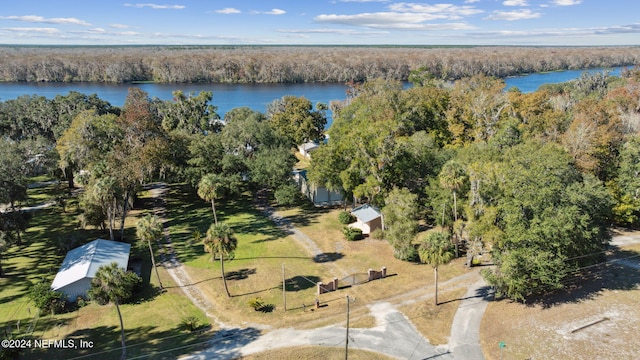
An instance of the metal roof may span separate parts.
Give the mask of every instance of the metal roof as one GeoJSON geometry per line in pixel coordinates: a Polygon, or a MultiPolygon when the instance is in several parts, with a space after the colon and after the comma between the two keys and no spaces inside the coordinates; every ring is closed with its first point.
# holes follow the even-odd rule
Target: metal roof
{"type": "Polygon", "coordinates": [[[89,243],[74,249],[68,252],[51,286],[52,290],[57,290],[61,288],[84,278],[93,278],[100,266],[107,265],[116,262],[118,266],[126,270],[128,262],[131,244],[101,239],[97,239],[89,243]]]}
{"type": "Polygon", "coordinates": [[[363,222],[367,223],[382,216],[379,210],[373,207],[368,204],[366,204],[356,208],[351,211],[351,213],[363,222]]]}

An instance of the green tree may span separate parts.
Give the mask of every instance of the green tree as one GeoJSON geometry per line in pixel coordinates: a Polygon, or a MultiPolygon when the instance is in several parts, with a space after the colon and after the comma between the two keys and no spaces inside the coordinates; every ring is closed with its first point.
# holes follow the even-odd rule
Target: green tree
{"type": "Polygon", "coordinates": [[[310,141],[321,141],[324,137],[324,128],[327,121],[325,113],[328,106],[319,103],[314,111],[311,101],[303,97],[285,96],[283,98],[275,100],[267,107],[267,116],[273,129],[280,135],[286,138],[292,146],[298,145],[310,141]]]}
{"type": "Polygon", "coordinates": [[[385,232],[385,239],[387,239],[394,249],[394,256],[403,260],[412,260],[413,255],[411,251],[406,250],[413,247],[412,242],[417,232],[418,225],[417,220],[419,208],[418,209],[417,195],[413,194],[406,188],[401,189],[395,188],[385,197],[385,205],[382,210],[385,232]]]}
{"type": "Polygon", "coordinates": [[[251,181],[258,186],[266,186],[274,190],[289,183],[291,177],[291,173],[296,160],[290,150],[285,147],[280,146],[276,147],[266,147],[255,153],[253,159],[248,163],[251,176],[251,181]]]}
{"type": "Polygon", "coordinates": [[[160,288],[163,289],[163,285],[161,281],[155,261],[152,243],[161,240],[163,233],[163,225],[161,219],[157,216],[149,214],[139,219],[136,225],[136,234],[139,240],[147,244],[149,250],[153,268],[154,268],[160,288]]]}
{"type": "Polygon", "coordinates": [[[118,314],[121,330],[121,336],[122,352],[121,359],[126,359],[126,350],[124,326],[122,316],[120,309],[120,304],[130,299],[133,293],[134,287],[142,281],[135,273],[127,272],[121,268],[114,262],[113,264],[100,266],[91,282],[91,287],[88,293],[89,297],[101,305],[105,305],[111,302],[115,305],[118,314]]]}
{"type": "Polygon", "coordinates": [[[435,283],[435,305],[439,305],[438,300],[438,267],[451,261],[454,257],[454,248],[452,244],[449,240],[449,234],[441,232],[429,232],[421,244],[418,251],[421,262],[431,264],[434,269],[435,283]]]}
{"type": "MultiPolygon", "coordinates": [[[[607,230],[611,220],[612,198],[602,183],[592,175],[583,175],[578,172],[572,158],[557,145],[532,141],[510,148],[505,153],[496,178],[498,193],[494,194],[495,200],[487,215],[494,218],[499,231],[490,226],[484,226],[485,230],[496,236],[493,245],[493,257],[496,268],[485,272],[486,280],[496,287],[497,292],[516,300],[523,300],[532,294],[546,292],[562,288],[564,279],[581,268],[600,261],[602,252],[610,237],[607,230]]],[[[481,227],[476,227],[476,234],[483,236],[481,227]]]]}
{"type": "Polygon", "coordinates": [[[162,127],[168,132],[176,130],[192,134],[202,134],[219,132],[220,128],[219,115],[216,113],[217,107],[210,103],[213,97],[213,93],[209,91],[203,91],[196,95],[192,92],[186,96],[181,90],[177,90],[172,93],[173,97],[172,101],[163,101],[155,104],[157,108],[158,114],[162,121],[162,127]]]}
{"type": "Polygon", "coordinates": [[[199,183],[197,191],[199,197],[206,201],[210,201],[211,203],[212,211],[214,219],[214,224],[218,224],[217,216],[215,206],[215,199],[220,198],[232,193],[237,192],[240,185],[240,180],[239,175],[232,175],[228,176],[210,173],[203,176],[199,183]]]}
{"type": "Polygon", "coordinates": [[[221,273],[225,290],[228,297],[231,296],[227,285],[224,268],[224,260],[225,256],[231,256],[237,247],[237,241],[230,227],[225,223],[215,224],[214,222],[207,231],[205,238],[203,240],[206,251],[212,253],[213,259],[215,259],[216,255],[219,256],[221,264],[221,273]]]}
{"type": "Polygon", "coordinates": [[[457,193],[465,184],[467,178],[465,169],[463,165],[453,160],[444,164],[438,176],[441,186],[451,191],[453,196],[454,207],[453,211],[454,221],[458,221],[457,197],[457,193]]]}

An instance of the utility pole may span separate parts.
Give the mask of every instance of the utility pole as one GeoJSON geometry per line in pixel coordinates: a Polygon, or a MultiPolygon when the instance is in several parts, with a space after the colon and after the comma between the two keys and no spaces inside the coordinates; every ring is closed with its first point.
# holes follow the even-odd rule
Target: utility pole
{"type": "Polygon", "coordinates": [[[282,282],[283,300],[283,306],[285,313],[286,311],[286,289],[285,270],[285,266],[283,262],[282,264],[282,282]]]}
{"type": "Polygon", "coordinates": [[[348,360],[348,356],[349,336],[349,328],[350,308],[350,302],[355,301],[355,298],[350,298],[349,294],[346,296],[347,308],[347,315],[346,330],[345,351],[345,360],[348,360]]]}

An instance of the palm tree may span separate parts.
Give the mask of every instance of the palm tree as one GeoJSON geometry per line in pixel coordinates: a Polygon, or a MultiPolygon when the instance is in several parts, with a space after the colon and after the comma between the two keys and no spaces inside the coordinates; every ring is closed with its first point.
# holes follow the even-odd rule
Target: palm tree
{"type": "Polygon", "coordinates": [[[421,262],[430,264],[433,266],[435,275],[435,304],[438,305],[438,266],[449,262],[454,258],[453,247],[449,239],[449,234],[442,232],[430,232],[425,238],[420,246],[418,251],[421,262]]]}
{"type": "Polygon", "coordinates": [[[153,268],[154,268],[160,288],[163,289],[163,285],[160,279],[157,267],[156,266],[152,245],[152,241],[158,241],[162,237],[163,231],[163,225],[161,221],[157,216],[149,214],[139,219],[136,225],[136,234],[139,240],[146,243],[149,249],[153,268]]]}
{"type": "Polygon", "coordinates": [[[454,220],[457,221],[457,203],[456,192],[461,188],[464,183],[466,179],[466,173],[465,169],[463,165],[457,162],[452,160],[444,164],[438,176],[439,177],[440,183],[443,187],[452,191],[454,203],[454,220]]]}
{"type": "Polygon", "coordinates": [[[114,262],[109,265],[100,266],[91,282],[91,288],[88,292],[90,298],[101,305],[105,305],[111,302],[115,304],[119,318],[121,329],[121,333],[122,353],[121,358],[126,360],[126,349],[124,328],[122,316],[119,305],[131,297],[135,285],[142,280],[134,273],[127,272],[119,267],[117,263],[114,262]]]}
{"type": "Polygon", "coordinates": [[[233,253],[237,247],[237,239],[235,238],[231,229],[228,225],[224,223],[212,224],[208,230],[204,239],[204,243],[206,251],[212,253],[214,260],[217,254],[220,256],[222,277],[226,293],[229,298],[231,296],[226,282],[224,267],[224,257],[233,253]]]}
{"type": "Polygon", "coordinates": [[[214,218],[214,223],[218,224],[216,212],[215,207],[215,198],[220,197],[222,194],[223,189],[222,186],[224,180],[223,177],[217,174],[210,173],[203,176],[199,182],[197,192],[199,197],[206,201],[210,201],[214,218]]]}

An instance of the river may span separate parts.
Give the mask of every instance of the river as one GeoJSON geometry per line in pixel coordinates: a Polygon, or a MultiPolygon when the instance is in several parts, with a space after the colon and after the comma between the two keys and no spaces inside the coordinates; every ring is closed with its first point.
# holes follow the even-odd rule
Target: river
{"type": "MultiPolygon", "coordinates": [[[[179,89],[186,93],[205,91],[213,91],[212,103],[217,107],[220,117],[233,108],[245,106],[257,111],[265,112],[267,105],[273,101],[286,95],[303,96],[307,98],[314,104],[318,102],[328,104],[333,100],[345,100],[347,87],[343,84],[329,83],[277,84],[201,84],[197,83],[169,84],[144,83],[134,84],[89,83],[0,83],[0,102],[16,98],[23,95],[37,95],[53,98],[58,94],[65,95],[71,90],[87,94],[94,94],[116,106],[122,106],[129,87],[137,87],[148,93],[150,97],[156,97],[163,100],[171,100],[173,90],[179,89]]],[[[563,82],[578,78],[584,71],[582,70],[563,71],[531,74],[506,78],[505,82],[508,88],[517,87],[523,92],[533,92],[542,84],[563,82]]],[[[616,68],[611,71],[611,75],[619,75],[621,68],[616,68]]],[[[593,69],[588,72],[605,71],[602,69],[593,69]]],[[[329,117],[328,125],[332,122],[329,117]]]]}

